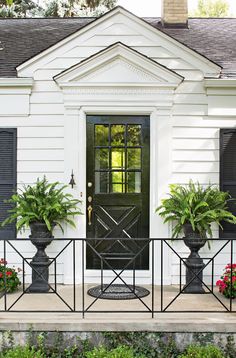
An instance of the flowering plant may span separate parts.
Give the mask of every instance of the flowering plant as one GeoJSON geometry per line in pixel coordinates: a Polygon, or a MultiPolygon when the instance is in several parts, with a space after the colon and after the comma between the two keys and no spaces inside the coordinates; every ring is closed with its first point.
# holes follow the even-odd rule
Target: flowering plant
{"type": "Polygon", "coordinates": [[[21,283],[18,277],[18,274],[19,270],[21,269],[18,269],[18,272],[13,268],[7,267],[7,261],[4,261],[4,259],[0,259],[0,292],[3,291],[5,291],[5,281],[6,283],[6,292],[13,292],[17,290],[18,286],[20,286],[21,283]]]}
{"type": "Polygon", "coordinates": [[[217,280],[216,284],[219,288],[219,292],[223,294],[225,297],[230,298],[236,298],[236,264],[227,264],[224,269],[223,275],[221,276],[221,280],[217,280]],[[231,285],[232,282],[232,287],[231,285]]]}

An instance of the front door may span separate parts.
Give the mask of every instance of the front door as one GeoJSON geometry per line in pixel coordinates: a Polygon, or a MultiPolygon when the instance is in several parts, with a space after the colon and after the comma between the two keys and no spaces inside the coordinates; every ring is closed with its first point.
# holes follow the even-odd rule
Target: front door
{"type": "Polygon", "coordinates": [[[99,255],[110,255],[112,268],[124,268],[125,257],[133,257],[142,250],[135,260],[135,269],[149,269],[149,251],[148,246],[142,251],[145,243],[141,240],[135,242],[134,238],[149,238],[149,140],[150,136],[149,129],[149,116],[87,116],[87,237],[94,239],[91,243],[96,252],[88,245],[86,251],[86,263],[87,269],[93,269],[100,268],[100,262],[99,255]],[[128,238],[128,240],[114,241],[100,240],[104,238],[128,238]]]}

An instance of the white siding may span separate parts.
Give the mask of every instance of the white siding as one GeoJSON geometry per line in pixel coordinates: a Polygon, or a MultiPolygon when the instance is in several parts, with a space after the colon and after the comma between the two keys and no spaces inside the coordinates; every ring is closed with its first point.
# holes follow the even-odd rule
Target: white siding
{"type": "MultiPolygon", "coordinates": [[[[28,104],[30,111],[30,115],[23,118],[16,117],[18,109],[14,109],[14,103],[19,103],[19,97],[12,96],[8,102],[12,107],[12,112],[8,112],[7,107],[0,108],[3,115],[12,114],[12,117],[1,117],[0,126],[17,127],[18,131],[17,175],[18,185],[33,183],[38,178],[45,174],[50,181],[64,181],[65,165],[64,146],[65,140],[64,136],[65,130],[64,115],[65,111],[62,92],[53,80],[53,76],[116,42],[120,41],[183,76],[185,80],[175,91],[170,127],[172,131],[172,140],[171,144],[172,156],[170,183],[186,183],[191,179],[203,184],[214,183],[219,183],[219,128],[224,127],[236,127],[236,116],[231,119],[208,117],[208,99],[203,81],[203,71],[199,67],[200,59],[191,61],[191,54],[183,55],[183,49],[176,50],[176,45],[161,37],[157,40],[158,34],[154,36],[152,30],[148,31],[124,16],[119,15],[113,19],[99,25],[94,29],[73,39],[42,59],[32,65],[34,69],[33,73],[34,83],[28,104]]],[[[214,102],[211,101],[211,114],[219,114],[218,108],[224,108],[226,117],[231,110],[232,98],[228,109],[228,101],[217,96],[217,111],[214,111],[214,102]]],[[[172,254],[172,266],[171,270],[172,282],[176,283],[177,261],[172,254]]],[[[217,269],[216,275],[221,273],[222,266],[229,261],[228,254],[224,252],[217,269]]],[[[32,255],[33,251],[31,243],[22,243],[23,254],[32,255]]],[[[60,257],[58,272],[63,282],[63,261],[60,257]]],[[[62,244],[56,243],[48,250],[53,255],[62,244]]],[[[178,245],[178,251],[185,256],[187,252],[185,246],[178,245]]],[[[158,104],[169,100],[161,94],[157,98],[158,104]]],[[[16,266],[20,264],[20,260],[18,256],[12,260],[16,266]]],[[[27,69],[20,74],[27,76],[27,69]]],[[[207,67],[202,61],[202,66],[207,67]]],[[[166,148],[162,148],[164,154],[166,148]]],[[[152,154],[156,157],[157,153],[152,154]]],[[[28,232],[23,235],[27,236],[28,232]]]]}

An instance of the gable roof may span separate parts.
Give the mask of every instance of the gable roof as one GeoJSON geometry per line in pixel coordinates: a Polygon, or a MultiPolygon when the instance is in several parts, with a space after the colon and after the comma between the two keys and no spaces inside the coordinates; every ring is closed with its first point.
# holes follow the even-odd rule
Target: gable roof
{"type": "MultiPolygon", "coordinates": [[[[50,47],[95,20],[95,18],[83,18],[44,18],[40,19],[36,18],[30,19],[0,19],[0,77],[16,77],[16,67],[50,47]]],[[[213,18],[208,19],[200,18],[189,19],[189,28],[163,28],[159,18],[143,18],[146,22],[170,36],[193,50],[198,52],[212,61],[223,67],[222,73],[224,77],[236,77],[236,18],[217,19],[213,18]]]]}

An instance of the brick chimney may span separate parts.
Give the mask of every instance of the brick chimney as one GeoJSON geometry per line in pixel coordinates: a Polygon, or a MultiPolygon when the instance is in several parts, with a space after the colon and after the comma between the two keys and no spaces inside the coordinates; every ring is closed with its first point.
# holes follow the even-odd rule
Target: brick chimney
{"type": "Polygon", "coordinates": [[[188,0],[162,0],[162,24],[166,27],[187,27],[188,21],[188,0]]]}

